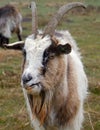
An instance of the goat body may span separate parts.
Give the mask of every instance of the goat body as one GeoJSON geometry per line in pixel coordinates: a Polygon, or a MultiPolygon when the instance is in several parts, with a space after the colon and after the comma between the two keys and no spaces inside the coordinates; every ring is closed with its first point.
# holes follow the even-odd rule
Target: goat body
{"type": "Polygon", "coordinates": [[[11,33],[15,32],[17,34],[18,38],[18,40],[22,40],[21,35],[22,29],[21,25],[22,19],[22,17],[20,13],[16,7],[12,5],[7,5],[5,6],[0,8],[0,46],[2,46],[4,44],[8,44],[9,42],[9,38],[11,37],[11,33]]]}
{"type": "MultiPolygon", "coordinates": [[[[27,92],[23,87],[23,89],[25,96],[29,99],[26,99],[28,108],[28,110],[30,109],[29,113],[32,120],[31,121],[33,125],[33,127],[36,126],[36,130],[37,130],[39,126],[43,125],[46,129],[46,130],[49,128],[53,129],[54,127],[59,129],[60,130],[80,130],[83,119],[83,103],[86,96],[87,90],[87,80],[82,63],[80,59],[80,55],[78,51],[78,49],[75,42],[69,33],[70,32],[64,31],[59,31],[61,32],[56,32],[54,36],[57,42],[57,46],[67,44],[65,43],[70,43],[71,48],[71,52],[69,54],[65,55],[61,55],[56,52],[49,57],[47,65],[46,66],[45,75],[46,76],[42,75],[41,69],[43,68],[42,62],[43,64],[43,53],[50,48],[50,47],[52,43],[50,37],[47,36],[42,39],[41,35],[39,36],[38,34],[37,39],[33,40],[33,36],[28,37],[26,40],[24,49],[26,50],[27,57],[24,65],[24,69],[22,79],[22,83],[23,81],[26,85],[27,86],[32,86],[28,88],[27,87],[27,92]],[[36,118],[38,119],[38,123],[34,124],[36,118]],[[31,81],[28,76],[28,75],[32,76],[31,81]],[[28,102],[29,100],[30,104],[29,106],[28,102]]],[[[52,45],[51,50],[53,50],[53,46],[52,45]]],[[[50,50],[49,51],[49,53],[53,53],[50,50]]]]}

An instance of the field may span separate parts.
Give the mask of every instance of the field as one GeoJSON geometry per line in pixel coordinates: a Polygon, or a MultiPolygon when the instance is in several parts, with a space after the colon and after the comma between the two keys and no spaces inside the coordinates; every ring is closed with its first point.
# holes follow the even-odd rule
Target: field
{"type": "MultiPolygon", "coordinates": [[[[58,29],[68,29],[74,38],[77,42],[83,57],[82,59],[88,79],[89,83],[89,94],[84,106],[85,108],[85,118],[82,130],[100,130],[100,0],[78,0],[79,1],[84,2],[88,7],[89,8],[85,11],[79,12],[76,10],[74,10],[66,15],[65,16],[60,24],[59,23],[58,29]]],[[[22,54],[20,51],[10,50],[0,48],[0,130],[32,130],[31,126],[30,125],[27,113],[24,99],[22,91],[20,84],[21,69],[22,61],[22,54]]],[[[39,27],[42,29],[46,24],[49,20],[52,15],[58,8],[59,7],[67,2],[76,1],[78,1],[76,0],[56,0],[43,0],[35,0],[37,4],[38,12],[39,27]]],[[[13,0],[13,2],[10,0],[2,0],[4,1],[0,1],[0,6],[2,6],[8,3],[11,3],[17,6],[20,10],[23,16],[23,20],[22,24],[23,28],[23,33],[22,35],[24,40],[32,31],[31,26],[31,11],[29,7],[30,3],[31,0],[27,0],[27,2],[23,2],[23,0],[13,0]]],[[[10,42],[12,42],[17,41],[17,37],[13,34],[12,39],[11,37],[10,42]]]]}

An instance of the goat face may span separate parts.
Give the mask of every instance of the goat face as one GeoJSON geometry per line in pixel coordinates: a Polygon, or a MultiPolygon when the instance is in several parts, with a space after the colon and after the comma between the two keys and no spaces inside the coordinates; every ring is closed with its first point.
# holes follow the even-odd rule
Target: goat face
{"type": "Polygon", "coordinates": [[[34,40],[32,36],[31,36],[26,39],[24,49],[23,48],[24,58],[23,72],[22,77],[22,85],[28,92],[29,93],[34,95],[35,94],[39,94],[42,90],[49,89],[50,89],[55,86],[56,82],[58,82],[59,81],[55,81],[57,76],[57,74],[59,70],[58,68],[60,68],[62,63],[60,63],[60,59],[62,59],[62,55],[70,53],[71,49],[71,46],[68,44],[62,45],[56,42],[48,36],[45,36],[43,39],[42,36],[37,36],[36,40],[35,38],[34,40]]]}

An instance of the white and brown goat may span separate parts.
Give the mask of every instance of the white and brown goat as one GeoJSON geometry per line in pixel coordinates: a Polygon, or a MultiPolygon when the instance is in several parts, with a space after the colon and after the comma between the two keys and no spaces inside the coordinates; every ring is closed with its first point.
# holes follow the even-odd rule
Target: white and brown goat
{"type": "MultiPolygon", "coordinates": [[[[41,31],[37,30],[38,26],[37,25],[37,20],[36,7],[34,2],[32,3],[33,25],[33,34],[27,37],[25,41],[24,50],[23,48],[24,59],[23,70],[21,82],[29,114],[32,125],[34,129],[35,130],[51,130],[55,129],[60,130],[80,130],[82,125],[83,119],[83,104],[87,94],[87,79],[82,62],[81,63],[80,53],[78,52],[78,48],[75,41],[73,39],[68,31],[59,31],[55,30],[56,26],[63,16],[66,13],[71,9],[77,7],[81,7],[86,8],[83,4],[78,2],[70,3],[61,7],[58,11],[50,21],[43,31],[41,31]]],[[[13,45],[18,45],[18,42],[13,45]]]]}
{"type": "Polygon", "coordinates": [[[0,8],[0,46],[3,46],[3,44],[8,44],[9,42],[9,38],[11,38],[11,34],[14,32],[16,33],[19,41],[23,40],[22,39],[21,37],[22,29],[21,24],[22,20],[22,16],[16,7],[12,5],[9,4],[5,6],[0,8]]]}

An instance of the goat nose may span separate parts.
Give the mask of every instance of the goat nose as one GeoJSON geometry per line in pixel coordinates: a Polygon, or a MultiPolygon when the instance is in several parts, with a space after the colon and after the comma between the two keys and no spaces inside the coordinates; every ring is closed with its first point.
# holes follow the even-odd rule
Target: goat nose
{"type": "Polygon", "coordinates": [[[29,73],[28,75],[24,75],[22,78],[23,83],[25,84],[33,79],[32,78],[32,77],[29,73]]]}

